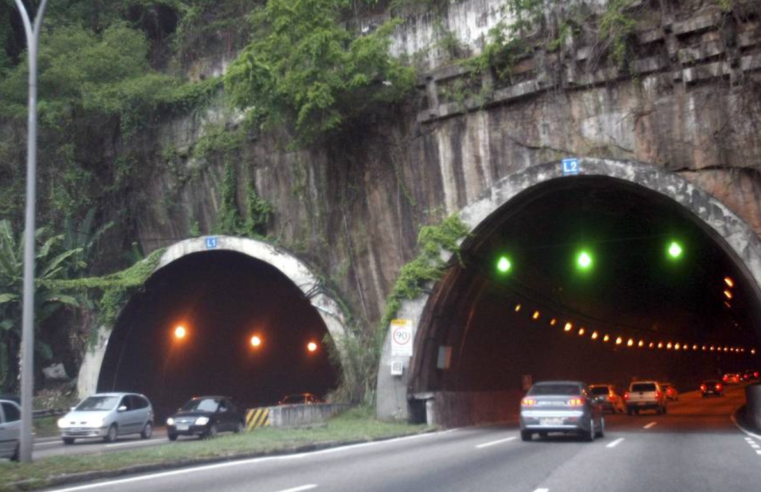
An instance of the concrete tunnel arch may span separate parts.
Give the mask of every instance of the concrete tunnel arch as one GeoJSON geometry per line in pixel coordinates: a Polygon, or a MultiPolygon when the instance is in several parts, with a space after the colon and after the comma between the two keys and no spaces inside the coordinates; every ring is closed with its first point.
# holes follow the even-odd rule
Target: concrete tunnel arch
{"type": "MultiPolygon", "coordinates": [[[[344,336],[351,336],[352,331],[347,329],[346,318],[340,304],[324,287],[323,283],[306,263],[283,249],[268,243],[254,239],[221,235],[186,239],[168,247],[161,257],[151,277],[164,268],[178,260],[191,255],[225,251],[239,253],[272,266],[290,280],[303,294],[319,315],[334,342],[339,342],[344,336]]],[[[77,383],[78,394],[82,398],[96,392],[108,344],[112,334],[119,321],[120,314],[113,326],[99,326],[97,340],[94,346],[86,352],[79,373],[77,383]]],[[[339,350],[342,344],[336,343],[339,350]]]]}
{"type": "MultiPolygon", "coordinates": [[[[647,189],[680,205],[698,219],[694,221],[718,245],[745,276],[755,298],[761,300],[761,241],[751,227],[720,201],[683,178],[660,167],[638,161],[590,158],[578,158],[579,176],[611,178],[647,189]]],[[[403,302],[396,317],[412,321],[415,351],[413,357],[392,357],[390,332],[386,333],[378,374],[376,411],[379,418],[405,420],[411,418],[409,402],[414,399],[432,401],[433,393],[416,393],[414,378],[426,345],[434,342],[429,331],[434,324],[432,312],[437,300],[437,285],[416,299],[403,302]],[[391,371],[393,363],[404,366],[402,376],[392,376],[391,371]]],[[[487,229],[498,214],[514,199],[539,185],[556,180],[572,178],[564,176],[561,162],[548,162],[509,175],[497,182],[481,197],[459,210],[460,217],[473,237],[487,229]]],[[[761,326],[757,325],[755,336],[761,341],[761,326]]],[[[451,253],[445,253],[445,260],[451,260],[451,253]]]]}

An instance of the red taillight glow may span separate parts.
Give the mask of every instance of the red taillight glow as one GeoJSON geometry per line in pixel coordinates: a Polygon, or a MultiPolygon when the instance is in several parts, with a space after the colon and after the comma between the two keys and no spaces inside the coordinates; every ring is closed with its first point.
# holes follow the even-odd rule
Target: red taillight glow
{"type": "Polygon", "coordinates": [[[722,390],[722,386],[719,384],[718,383],[715,387],[717,391],[721,391],[722,390]]]}
{"type": "Polygon", "coordinates": [[[615,398],[614,395],[609,395],[608,400],[610,401],[614,401],[615,398]]]}
{"type": "Polygon", "coordinates": [[[757,370],[755,373],[754,371],[754,375],[757,379],[759,377],[759,373],[757,370]]]}
{"type": "MultiPolygon", "coordinates": [[[[700,386],[701,391],[705,392],[707,389],[706,385],[704,384],[700,386]]],[[[718,385],[717,386],[718,388],[718,385]]]]}
{"type": "Polygon", "coordinates": [[[655,393],[656,399],[660,399],[661,397],[661,393],[660,391],[656,391],[655,393]]]}
{"type": "Polygon", "coordinates": [[[521,405],[524,406],[535,406],[536,404],[536,400],[534,399],[525,398],[521,401],[521,405]]]}
{"type": "Polygon", "coordinates": [[[629,400],[630,398],[630,394],[629,392],[625,392],[624,397],[625,400],[629,400]]]}
{"type": "Polygon", "coordinates": [[[573,407],[583,406],[584,402],[584,400],[580,398],[573,398],[568,400],[567,405],[573,407]]]}

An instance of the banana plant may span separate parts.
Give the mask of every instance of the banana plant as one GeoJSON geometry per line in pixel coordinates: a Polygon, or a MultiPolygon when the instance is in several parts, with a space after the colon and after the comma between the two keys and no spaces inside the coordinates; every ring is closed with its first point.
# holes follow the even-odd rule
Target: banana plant
{"type": "MultiPolygon", "coordinates": [[[[0,387],[5,391],[12,391],[17,384],[22,313],[23,265],[23,233],[18,237],[14,232],[12,224],[7,220],[0,220],[0,348],[0,387]]],[[[77,298],[56,287],[55,280],[66,280],[70,273],[85,267],[85,262],[79,258],[83,248],[66,249],[63,243],[64,235],[51,235],[46,227],[36,230],[35,238],[39,245],[36,250],[35,271],[35,356],[47,361],[53,356],[52,348],[41,340],[39,327],[58,310],[67,306],[77,307],[80,303],[77,298]]]]}

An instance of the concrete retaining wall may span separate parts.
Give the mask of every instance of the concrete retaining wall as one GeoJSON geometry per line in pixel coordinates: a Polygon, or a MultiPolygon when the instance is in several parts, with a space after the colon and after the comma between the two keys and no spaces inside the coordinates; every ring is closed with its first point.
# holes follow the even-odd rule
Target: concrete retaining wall
{"type": "Polygon", "coordinates": [[[338,413],[346,410],[351,406],[347,404],[331,403],[323,403],[319,404],[289,405],[270,407],[269,422],[272,427],[293,427],[304,426],[324,422],[338,413]]]}
{"type": "Polygon", "coordinates": [[[427,401],[428,423],[447,428],[502,422],[517,423],[519,414],[519,403],[525,392],[521,391],[506,391],[502,392],[436,392],[432,400],[427,401]]]}
{"type": "Polygon", "coordinates": [[[761,384],[754,384],[746,387],[746,396],[747,404],[746,409],[748,422],[754,426],[757,431],[761,430],[761,384]]]}

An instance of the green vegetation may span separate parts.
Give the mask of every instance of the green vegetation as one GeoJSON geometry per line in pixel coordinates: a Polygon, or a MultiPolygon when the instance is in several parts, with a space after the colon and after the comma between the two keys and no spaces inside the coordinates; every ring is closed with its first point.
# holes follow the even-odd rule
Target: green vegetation
{"type": "Polygon", "coordinates": [[[610,0],[606,10],[599,21],[600,36],[610,54],[612,60],[620,69],[629,69],[628,64],[632,59],[633,55],[631,51],[632,47],[631,37],[634,35],[635,20],[627,11],[633,4],[635,0],[610,0]]]}
{"type": "Polygon", "coordinates": [[[253,40],[231,66],[225,81],[225,87],[234,104],[247,109],[249,120],[270,128],[286,124],[294,130],[302,142],[310,142],[322,135],[336,131],[349,121],[380,105],[399,101],[412,90],[415,78],[414,70],[403,65],[388,55],[389,36],[397,23],[389,22],[372,33],[357,37],[339,23],[341,2],[333,0],[269,0],[264,8],[255,11],[251,16],[253,40]]]}
{"type": "MultiPolygon", "coordinates": [[[[19,354],[22,328],[23,256],[24,243],[19,234],[15,233],[10,222],[3,219],[0,223],[0,391],[9,392],[16,388],[19,363],[19,354]]],[[[35,265],[36,269],[37,288],[35,295],[35,341],[36,357],[46,361],[54,355],[50,346],[42,335],[40,326],[49,318],[59,310],[68,306],[79,307],[79,302],[77,298],[66,293],[55,281],[65,277],[71,272],[75,272],[85,266],[84,262],[77,259],[83,248],[67,249],[63,247],[64,235],[52,235],[47,228],[39,228],[35,235],[37,242],[35,265]]]]}
{"type": "Polygon", "coordinates": [[[0,491],[21,490],[13,484],[24,479],[23,490],[44,488],[54,476],[92,471],[113,470],[139,465],[177,462],[214,457],[248,456],[267,452],[297,450],[299,446],[340,441],[353,442],[361,440],[372,440],[418,433],[425,431],[425,426],[383,422],[370,418],[371,410],[366,408],[348,411],[328,421],[326,425],[311,428],[289,429],[263,428],[247,434],[225,436],[212,440],[181,442],[131,451],[93,455],[60,456],[42,459],[30,464],[0,462],[0,491]]]}

